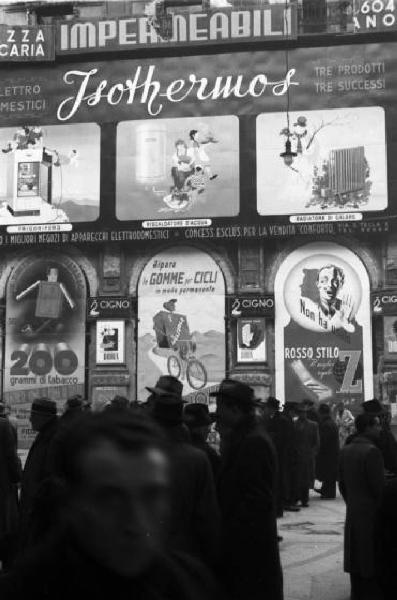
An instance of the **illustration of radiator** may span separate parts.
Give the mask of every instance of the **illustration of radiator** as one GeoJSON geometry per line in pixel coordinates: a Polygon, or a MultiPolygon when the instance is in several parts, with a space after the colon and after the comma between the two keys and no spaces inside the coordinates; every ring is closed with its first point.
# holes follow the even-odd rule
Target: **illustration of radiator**
{"type": "Polygon", "coordinates": [[[336,195],[347,194],[350,192],[356,192],[364,189],[365,185],[366,171],[366,163],[363,146],[357,146],[359,147],[331,150],[329,156],[329,187],[332,193],[336,195]]]}

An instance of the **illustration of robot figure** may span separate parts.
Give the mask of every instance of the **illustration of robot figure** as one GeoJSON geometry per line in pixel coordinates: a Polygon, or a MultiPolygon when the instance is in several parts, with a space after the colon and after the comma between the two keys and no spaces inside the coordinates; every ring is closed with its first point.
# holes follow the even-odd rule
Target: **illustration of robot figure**
{"type": "Polygon", "coordinates": [[[212,174],[210,159],[205,149],[206,145],[218,142],[204,124],[200,129],[189,130],[190,147],[181,137],[174,142],[174,151],[171,158],[171,172],[172,184],[168,193],[162,190],[157,190],[156,185],[165,181],[167,168],[166,161],[166,146],[167,130],[164,123],[143,123],[136,128],[137,157],[136,178],[138,182],[147,186],[151,185],[153,193],[162,197],[165,206],[158,210],[162,212],[170,209],[177,213],[188,210],[206,190],[210,182],[217,178],[219,174],[212,174]]]}
{"type": "Polygon", "coordinates": [[[31,321],[22,324],[20,331],[26,339],[36,338],[41,333],[59,333],[64,329],[65,323],[63,319],[64,307],[64,301],[71,310],[75,310],[76,304],[63,283],[58,281],[59,273],[58,269],[50,266],[47,270],[47,280],[38,280],[16,295],[15,300],[19,302],[37,290],[34,315],[32,315],[31,321]]]}

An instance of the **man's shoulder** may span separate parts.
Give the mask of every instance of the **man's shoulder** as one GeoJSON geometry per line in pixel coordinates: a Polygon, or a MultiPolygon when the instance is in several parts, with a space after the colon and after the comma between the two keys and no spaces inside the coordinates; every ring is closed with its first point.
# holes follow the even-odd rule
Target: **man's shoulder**
{"type": "Polygon", "coordinates": [[[367,454],[381,454],[381,452],[374,442],[368,438],[362,436],[354,435],[348,444],[345,444],[341,450],[341,456],[348,456],[358,454],[362,455],[367,454]]]}
{"type": "Polygon", "coordinates": [[[197,447],[188,442],[183,442],[174,447],[171,452],[171,456],[174,457],[175,461],[179,464],[187,464],[193,467],[202,466],[208,464],[208,458],[205,450],[197,447]]]}

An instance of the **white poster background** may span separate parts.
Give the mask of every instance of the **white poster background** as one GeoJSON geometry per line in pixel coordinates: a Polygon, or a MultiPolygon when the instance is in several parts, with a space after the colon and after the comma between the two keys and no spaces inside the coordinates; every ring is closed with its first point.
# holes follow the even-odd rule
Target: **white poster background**
{"type": "Polygon", "coordinates": [[[297,132],[301,137],[302,153],[297,152],[298,139],[294,134],[290,139],[293,151],[298,153],[290,167],[286,166],[280,154],[285,150],[286,136],[280,134],[287,126],[287,117],[285,112],[260,114],[257,118],[257,194],[258,212],[262,215],[281,215],[315,213],[346,212],[358,211],[362,212],[383,210],[387,208],[387,181],[386,158],[385,117],[383,107],[361,107],[357,108],[340,108],[328,110],[305,110],[289,113],[290,132],[297,132]],[[364,146],[364,152],[369,170],[368,178],[371,182],[368,200],[359,200],[356,204],[340,199],[337,205],[333,203],[324,203],[320,198],[313,202],[314,167],[321,173],[324,160],[328,160],[330,150],[364,146]],[[296,126],[299,118],[306,118],[306,127],[296,126]]]}

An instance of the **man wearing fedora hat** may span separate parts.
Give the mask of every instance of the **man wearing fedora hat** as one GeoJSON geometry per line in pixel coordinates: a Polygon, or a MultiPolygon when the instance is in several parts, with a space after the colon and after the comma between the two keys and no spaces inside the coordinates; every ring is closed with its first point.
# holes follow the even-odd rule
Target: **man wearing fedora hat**
{"type": "Polygon", "coordinates": [[[51,469],[51,449],[54,438],[58,428],[57,407],[56,403],[48,398],[43,397],[34,400],[31,406],[30,418],[32,429],[38,433],[29,451],[23,472],[21,484],[20,505],[21,529],[21,542],[22,546],[32,543],[39,532],[35,531],[37,523],[34,523],[34,512],[40,488],[44,480],[49,476],[51,469]]]}
{"type": "Polygon", "coordinates": [[[276,397],[269,396],[266,401],[262,404],[265,418],[265,426],[273,442],[276,451],[278,463],[277,492],[276,499],[277,517],[282,517],[284,509],[291,511],[298,511],[299,508],[289,504],[290,490],[288,474],[289,460],[291,449],[291,445],[294,439],[294,431],[293,424],[280,410],[280,402],[276,397]]]}
{"type": "Polygon", "coordinates": [[[221,437],[221,467],[218,480],[218,494],[222,516],[221,577],[231,600],[262,600],[266,598],[280,600],[284,597],[277,534],[275,500],[276,472],[276,457],[272,442],[256,418],[255,413],[256,400],[253,389],[245,384],[231,379],[226,379],[221,382],[218,391],[210,393],[216,397],[217,409],[217,427],[221,437]]]}
{"type": "Polygon", "coordinates": [[[164,375],[160,377],[154,387],[146,388],[153,394],[151,416],[161,427],[168,438],[171,473],[171,510],[168,529],[170,546],[176,550],[185,552],[197,557],[212,566],[218,558],[219,536],[219,510],[216,495],[215,484],[210,464],[206,455],[203,451],[192,446],[189,431],[183,420],[183,410],[184,402],[182,396],[183,384],[173,376],[164,375]]]}
{"type": "Polygon", "coordinates": [[[192,444],[203,451],[207,456],[211,465],[215,480],[216,480],[220,464],[220,458],[217,452],[207,441],[211,426],[214,420],[214,416],[210,414],[208,404],[196,403],[187,404],[184,409],[184,420],[190,432],[192,444]]]}
{"type": "Polygon", "coordinates": [[[296,467],[296,488],[294,492],[294,502],[301,502],[301,506],[305,508],[309,506],[309,490],[314,487],[315,469],[315,458],[320,445],[319,428],[317,423],[308,419],[307,413],[310,405],[304,400],[295,406],[298,418],[294,423],[295,443],[297,460],[296,467]]]}
{"type": "Polygon", "coordinates": [[[361,404],[363,413],[379,417],[381,428],[380,434],[376,441],[377,445],[381,451],[386,471],[393,475],[397,475],[397,442],[390,428],[390,413],[378,399],[374,398],[364,402],[361,404]]]}

